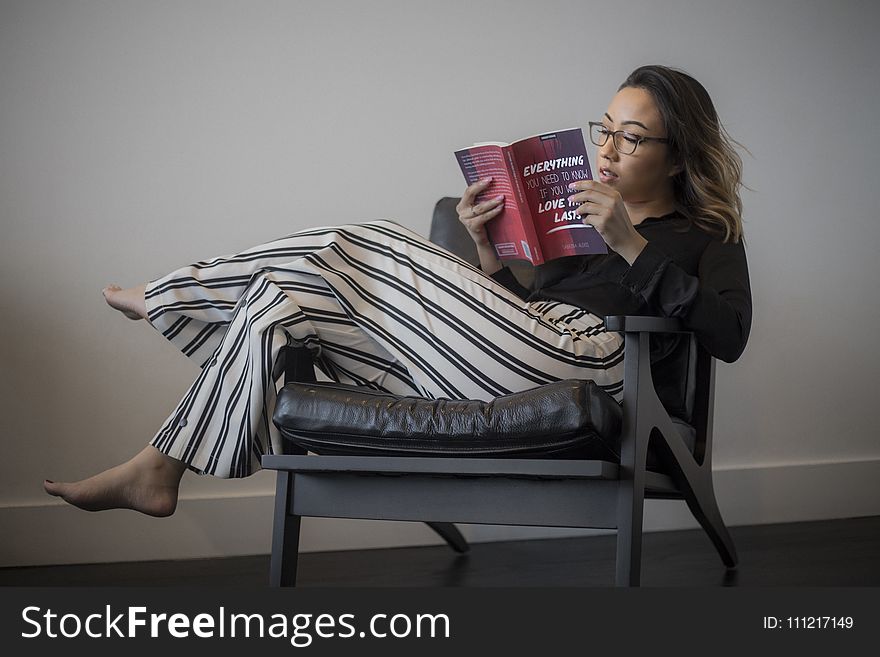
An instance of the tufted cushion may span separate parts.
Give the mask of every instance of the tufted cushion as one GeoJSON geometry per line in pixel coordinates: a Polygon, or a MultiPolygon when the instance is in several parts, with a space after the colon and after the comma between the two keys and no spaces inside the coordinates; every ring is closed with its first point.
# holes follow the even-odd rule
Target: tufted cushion
{"type": "MultiPolygon", "coordinates": [[[[305,449],[320,454],[412,456],[585,458],[619,462],[622,410],[614,400],[591,380],[565,380],[498,397],[488,402],[473,400],[428,399],[412,396],[403,397],[355,386],[332,383],[288,383],[279,391],[273,421],[285,438],[305,449]]],[[[649,467],[657,464],[649,450],[649,467]]]]}

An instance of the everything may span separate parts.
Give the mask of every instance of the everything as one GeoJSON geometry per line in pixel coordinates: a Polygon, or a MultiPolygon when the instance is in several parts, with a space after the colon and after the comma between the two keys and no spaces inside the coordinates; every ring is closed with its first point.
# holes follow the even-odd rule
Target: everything
{"type": "Polygon", "coordinates": [[[560,158],[549,160],[525,166],[523,170],[523,176],[527,177],[537,173],[554,170],[560,168],[576,166],[583,166],[584,162],[584,155],[570,157],[560,158]]]}

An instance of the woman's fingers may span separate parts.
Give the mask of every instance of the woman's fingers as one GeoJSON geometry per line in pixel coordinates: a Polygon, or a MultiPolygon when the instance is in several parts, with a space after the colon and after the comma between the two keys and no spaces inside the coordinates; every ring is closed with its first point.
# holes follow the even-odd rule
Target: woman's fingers
{"type": "Polygon", "coordinates": [[[488,200],[475,205],[465,204],[464,198],[457,208],[460,220],[467,223],[473,219],[479,217],[492,210],[503,207],[504,199],[504,195],[499,195],[488,200]]]}
{"type": "Polygon", "coordinates": [[[583,191],[579,193],[569,195],[566,199],[570,202],[583,203],[591,202],[597,205],[601,205],[608,208],[613,207],[615,203],[615,198],[597,191],[583,191]]]}
{"type": "Polygon", "coordinates": [[[593,191],[599,193],[613,196],[616,191],[610,186],[598,181],[590,180],[583,180],[571,183],[567,186],[569,191],[576,192],[593,191]]]}
{"type": "Polygon", "coordinates": [[[589,216],[598,219],[598,215],[610,214],[609,208],[602,204],[596,203],[592,201],[586,201],[581,203],[575,211],[580,217],[585,217],[589,216]]]}
{"type": "Polygon", "coordinates": [[[477,216],[496,208],[504,202],[504,195],[499,195],[488,200],[472,206],[470,210],[473,214],[473,216],[477,216]]]}
{"type": "Polygon", "coordinates": [[[491,176],[474,183],[467,188],[456,208],[461,223],[465,226],[474,242],[480,247],[489,245],[485,228],[485,224],[497,216],[504,208],[504,198],[502,194],[476,204],[475,201],[478,195],[487,189],[493,180],[491,176]]]}
{"type": "Polygon", "coordinates": [[[504,209],[503,204],[503,197],[499,200],[494,200],[490,202],[486,202],[474,207],[474,215],[471,221],[473,225],[481,226],[499,214],[504,209]]]}
{"type": "Polygon", "coordinates": [[[457,210],[460,216],[474,204],[474,201],[479,194],[487,188],[494,178],[490,176],[478,181],[467,187],[457,208],[457,210]]]}
{"type": "Polygon", "coordinates": [[[471,206],[459,208],[459,219],[466,228],[478,247],[488,245],[488,239],[486,233],[485,225],[500,214],[504,208],[504,199],[503,194],[499,196],[471,207],[471,206]]]}
{"type": "Polygon", "coordinates": [[[569,190],[573,192],[566,199],[571,203],[578,203],[582,204],[590,202],[598,206],[602,206],[608,209],[612,209],[619,199],[619,195],[616,191],[601,183],[587,180],[569,184],[569,190]]]}

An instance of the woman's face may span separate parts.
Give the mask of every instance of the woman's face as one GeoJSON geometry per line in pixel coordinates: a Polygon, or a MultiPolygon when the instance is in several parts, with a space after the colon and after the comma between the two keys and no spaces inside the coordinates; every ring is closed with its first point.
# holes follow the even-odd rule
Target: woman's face
{"type": "MultiPolygon", "coordinates": [[[[672,176],[679,170],[668,162],[668,145],[662,142],[642,141],[632,155],[623,155],[617,152],[610,137],[603,147],[598,147],[597,166],[599,179],[618,191],[626,203],[639,203],[670,199],[672,194],[672,176]]],[[[665,127],[650,93],[640,88],[624,88],[615,95],[602,119],[602,123],[610,131],[623,130],[639,136],[666,137],[665,127]]]]}

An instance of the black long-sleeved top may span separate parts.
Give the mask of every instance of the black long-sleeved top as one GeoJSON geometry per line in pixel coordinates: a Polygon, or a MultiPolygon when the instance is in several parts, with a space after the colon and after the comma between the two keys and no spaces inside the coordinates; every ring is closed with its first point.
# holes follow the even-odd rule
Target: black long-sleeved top
{"type": "MultiPolygon", "coordinates": [[[[646,218],[634,227],[649,242],[631,266],[616,252],[559,258],[536,267],[533,287],[530,291],[519,283],[509,268],[505,267],[492,275],[495,280],[526,300],[557,300],[583,308],[603,319],[606,315],[645,315],[680,318],[688,329],[693,330],[699,343],[713,356],[726,362],[735,362],[743,352],[750,332],[752,311],[749,277],[743,242],[727,243],[674,212],[663,216],[646,218]]],[[[676,346],[679,334],[659,334],[651,338],[652,363],[660,360],[676,346]]]]}

